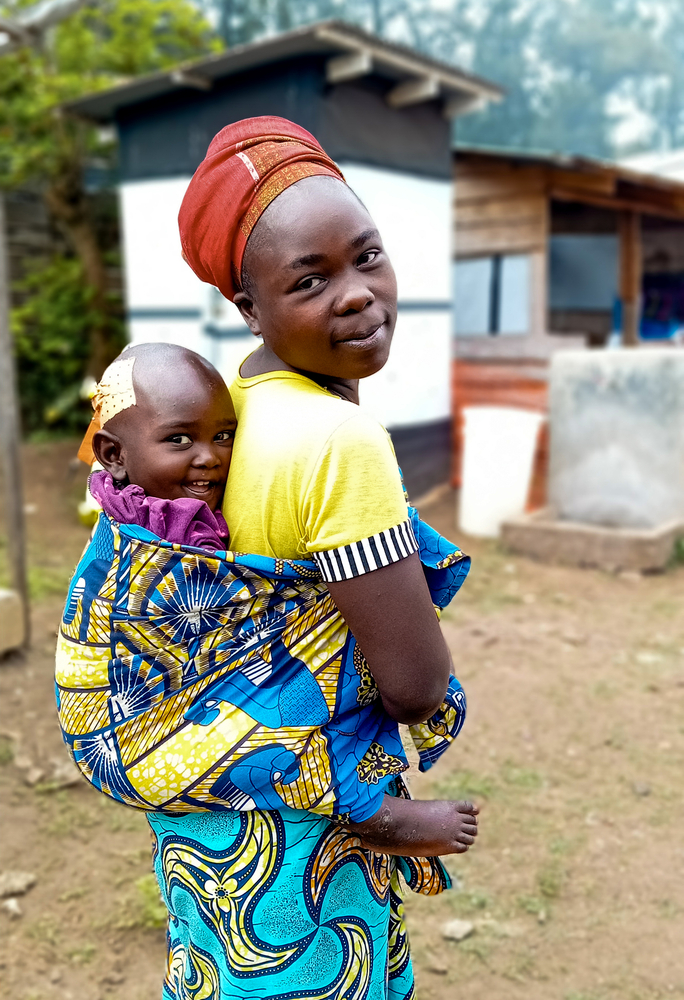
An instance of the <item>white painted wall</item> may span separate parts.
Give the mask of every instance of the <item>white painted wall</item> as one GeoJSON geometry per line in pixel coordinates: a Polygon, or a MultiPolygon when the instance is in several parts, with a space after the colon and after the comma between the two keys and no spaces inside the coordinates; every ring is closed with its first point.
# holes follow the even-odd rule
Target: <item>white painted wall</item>
{"type": "Polygon", "coordinates": [[[164,308],[179,307],[200,307],[201,283],[182,259],[177,217],[181,202],[190,178],[125,182],[120,189],[127,308],[131,310],[148,307],[164,308]]]}
{"type": "Polygon", "coordinates": [[[387,426],[394,427],[425,423],[449,417],[450,411],[451,344],[451,234],[452,188],[450,182],[417,177],[399,172],[342,162],[341,167],[348,183],[363,201],[377,225],[397,275],[399,312],[392,351],[388,363],[383,370],[362,383],[361,402],[387,426]],[[414,309],[421,302],[429,306],[444,302],[445,309],[414,309]],[[402,303],[411,304],[411,309],[402,309],[402,303]]]}
{"type": "Polygon", "coordinates": [[[190,177],[130,182],[121,185],[120,196],[123,239],[125,294],[130,339],[132,343],[163,341],[175,343],[197,351],[213,363],[228,382],[232,380],[242,359],[253,349],[255,342],[235,306],[221,297],[222,310],[221,325],[245,333],[225,340],[209,337],[203,331],[204,321],[211,316],[212,289],[198,279],[182,258],[177,219],[179,209],[190,177]],[[195,311],[195,318],[184,315],[195,311]]]}
{"type": "MultiPolygon", "coordinates": [[[[347,180],[365,204],[381,232],[398,279],[400,309],[392,352],[386,368],[362,384],[362,402],[387,426],[405,426],[438,420],[449,416],[451,341],[450,279],[451,187],[450,182],[425,179],[397,172],[347,163],[341,165],[347,180]]],[[[176,218],[189,178],[175,178],[123,183],[120,190],[125,268],[125,289],[131,342],[167,341],[185,345],[207,357],[230,382],[242,360],[256,344],[233,305],[222,300],[223,315],[218,322],[230,336],[218,340],[202,332],[213,311],[211,289],[199,281],[182,258],[176,218]]]]}

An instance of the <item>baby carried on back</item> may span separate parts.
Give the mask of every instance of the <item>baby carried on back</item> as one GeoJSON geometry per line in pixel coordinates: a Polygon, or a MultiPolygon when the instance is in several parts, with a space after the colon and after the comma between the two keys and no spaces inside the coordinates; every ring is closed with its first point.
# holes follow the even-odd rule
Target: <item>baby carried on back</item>
{"type": "MultiPolygon", "coordinates": [[[[397,723],[386,713],[369,667],[333,601],[315,563],[230,552],[225,521],[208,498],[220,478],[196,479],[169,499],[156,499],[134,484],[118,489],[110,471],[91,476],[91,490],[104,509],[72,579],[59,633],[56,678],[59,718],[65,743],[81,772],[100,790],[126,804],[143,809],[181,813],[200,810],[302,808],[342,821],[362,822],[377,812],[389,787],[408,766],[397,723]]],[[[408,510],[430,593],[436,608],[446,607],[468,573],[469,560],[457,549],[408,510]]],[[[458,734],[465,718],[465,696],[453,675],[442,706],[428,722],[409,727],[423,770],[428,769],[458,734]]],[[[115,393],[102,383],[93,431],[104,427],[103,401],[123,394],[117,420],[144,402],[139,386],[137,403],[131,374],[136,352],[127,352],[128,374],[114,371],[115,393]]],[[[394,545],[408,544],[398,535],[394,545]]]]}

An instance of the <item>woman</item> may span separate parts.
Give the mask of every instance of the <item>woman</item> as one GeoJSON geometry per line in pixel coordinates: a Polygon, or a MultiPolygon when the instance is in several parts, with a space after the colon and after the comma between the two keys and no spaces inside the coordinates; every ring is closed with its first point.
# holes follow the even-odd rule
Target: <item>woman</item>
{"type": "MultiPolygon", "coordinates": [[[[383,428],[358,408],[358,380],[380,370],[387,360],[396,319],[396,281],[373,221],[310,133],[280,118],[258,118],[230,125],[215,138],[189,186],[179,217],[184,256],[197,275],[235,302],[251,329],[264,342],[244,363],[231,389],[239,425],[224,506],[233,549],[282,559],[313,558],[367,660],[388,714],[401,723],[427,720],[441,704],[449,679],[450,657],[439,628],[408,520],[406,503],[391,443],[383,428]]],[[[164,992],[165,998],[210,997],[405,1000],[415,994],[394,858],[368,849],[382,849],[382,815],[373,836],[364,835],[364,844],[352,832],[301,810],[151,815],[157,873],[169,911],[169,965],[164,992]]],[[[436,831],[435,849],[444,845],[444,828],[459,822],[454,803],[428,803],[428,820],[436,831]]],[[[435,871],[422,879],[422,891],[441,891],[446,881],[435,871]]]]}

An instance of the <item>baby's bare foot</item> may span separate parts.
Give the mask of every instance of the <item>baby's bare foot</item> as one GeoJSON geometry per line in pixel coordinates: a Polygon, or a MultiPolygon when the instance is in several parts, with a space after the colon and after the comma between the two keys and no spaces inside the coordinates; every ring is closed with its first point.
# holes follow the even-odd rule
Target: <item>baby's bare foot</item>
{"type": "Polygon", "coordinates": [[[406,800],[385,795],[380,811],[362,823],[350,824],[349,829],[359,837],[366,848],[383,853],[404,856],[430,856],[463,853],[473,844],[478,831],[477,823],[478,807],[468,802],[406,800]]]}

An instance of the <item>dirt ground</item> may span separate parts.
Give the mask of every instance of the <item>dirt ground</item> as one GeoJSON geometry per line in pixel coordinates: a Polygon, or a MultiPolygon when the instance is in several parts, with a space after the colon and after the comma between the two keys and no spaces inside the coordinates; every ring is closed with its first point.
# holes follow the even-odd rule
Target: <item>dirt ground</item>
{"type": "MultiPolygon", "coordinates": [[[[413,782],[418,794],[475,798],[481,805],[481,835],[467,856],[448,861],[458,889],[433,899],[407,895],[407,912],[421,1000],[479,997],[490,1000],[640,1000],[684,996],[684,858],[682,786],[684,758],[684,566],[660,576],[640,577],[539,565],[504,553],[496,544],[456,538],[475,557],[471,578],[444,618],[444,627],[470,706],[464,735],[430,774],[413,782]],[[444,925],[456,918],[472,923],[472,933],[459,943],[443,938],[444,925]]],[[[36,884],[17,899],[20,917],[0,907],[0,991],[11,1000],[152,1000],[160,995],[164,958],[163,922],[150,872],[149,838],[143,816],[106,800],[79,780],[72,785],[56,722],[52,686],[55,633],[67,582],[87,536],[75,513],[86,475],[69,467],[73,443],[28,447],[25,478],[33,595],[33,646],[26,660],[8,657],[0,665],[0,869],[33,873],[36,884]]],[[[447,535],[455,536],[452,496],[423,509],[424,516],[447,535]]]]}

